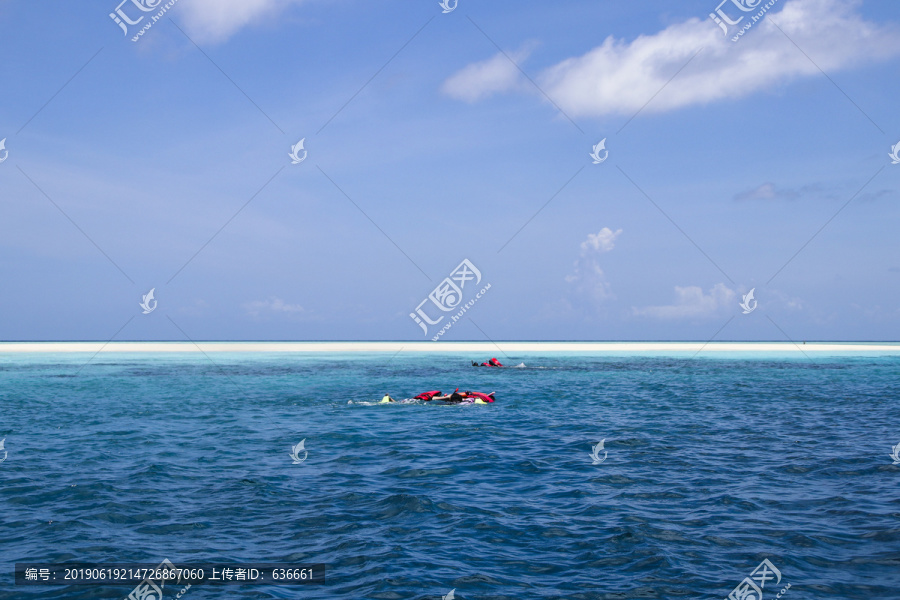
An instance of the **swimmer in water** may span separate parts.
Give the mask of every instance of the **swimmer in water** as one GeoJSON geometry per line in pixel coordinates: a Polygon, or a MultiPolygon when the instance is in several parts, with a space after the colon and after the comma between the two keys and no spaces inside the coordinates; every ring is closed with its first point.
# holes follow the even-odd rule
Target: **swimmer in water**
{"type": "Polygon", "coordinates": [[[494,392],[487,394],[476,392],[466,391],[462,393],[458,393],[458,387],[452,394],[444,396],[436,396],[431,399],[454,403],[466,403],[485,404],[494,402],[494,392]]]}
{"type": "Polygon", "coordinates": [[[473,361],[471,366],[494,367],[504,367],[497,358],[492,358],[488,361],[484,362],[479,365],[479,364],[473,361]]]}
{"type": "Polygon", "coordinates": [[[451,402],[461,402],[463,398],[463,395],[458,393],[458,387],[454,392],[448,395],[440,395],[439,393],[430,397],[429,400],[451,402]]]}

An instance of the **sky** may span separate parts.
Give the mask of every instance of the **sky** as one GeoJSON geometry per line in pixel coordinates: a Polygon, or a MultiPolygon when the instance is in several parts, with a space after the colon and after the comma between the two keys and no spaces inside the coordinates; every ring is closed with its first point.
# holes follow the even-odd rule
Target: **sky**
{"type": "Polygon", "coordinates": [[[90,0],[74,3],[0,0],[0,34],[6,53],[0,64],[0,340],[774,340],[899,340],[900,333],[900,167],[890,156],[900,154],[900,4],[886,0],[706,0],[615,2],[278,0],[90,0]]]}

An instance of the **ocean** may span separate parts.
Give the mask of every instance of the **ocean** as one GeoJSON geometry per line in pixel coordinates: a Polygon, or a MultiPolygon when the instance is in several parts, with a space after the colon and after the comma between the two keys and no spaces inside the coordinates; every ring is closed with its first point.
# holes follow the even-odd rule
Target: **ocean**
{"type": "Polygon", "coordinates": [[[14,564],[43,563],[308,564],[325,565],[322,578],[307,585],[166,585],[163,600],[240,599],[562,598],[598,600],[707,598],[900,599],[900,469],[890,455],[900,440],[900,352],[817,353],[741,352],[737,353],[510,351],[487,352],[102,352],[0,353],[0,439],[6,438],[0,476],[0,599],[126,599],[135,585],[13,585],[14,564]],[[377,403],[384,394],[406,399],[426,390],[452,390],[496,391],[494,404],[377,403]],[[472,368],[493,356],[519,368],[472,368]],[[289,455],[303,439],[299,464],[289,455]]]}

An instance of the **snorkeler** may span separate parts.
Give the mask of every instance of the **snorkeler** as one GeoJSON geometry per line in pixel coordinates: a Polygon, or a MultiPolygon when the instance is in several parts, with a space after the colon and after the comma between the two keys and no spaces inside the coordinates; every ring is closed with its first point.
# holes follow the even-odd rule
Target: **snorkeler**
{"type": "MultiPolygon", "coordinates": [[[[452,393],[448,395],[443,395],[439,392],[430,396],[427,400],[440,401],[455,401],[457,402],[461,400],[461,395],[456,392],[458,392],[458,388],[452,393]]],[[[424,394],[431,394],[431,392],[427,392],[424,394]]]]}
{"type": "Polygon", "coordinates": [[[491,403],[495,401],[494,392],[487,394],[476,392],[466,391],[460,394],[457,388],[452,394],[441,396],[432,396],[430,400],[442,401],[450,403],[471,403],[480,404],[491,403]]]}
{"type": "Polygon", "coordinates": [[[494,394],[496,393],[494,392],[487,394],[476,392],[467,391],[465,394],[467,399],[474,399],[473,402],[476,403],[491,403],[495,401],[494,394]]]}
{"type": "MultiPolygon", "coordinates": [[[[439,401],[449,403],[466,403],[483,404],[495,402],[494,392],[487,394],[476,392],[467,391],[460,393],[457,387],[453,393],[445,395],[439,390],[434,390],[421,393],[409,400],[434,401],[439,401]]],[[[386,393],[380,402],[383,403],[398,402],[386,393]]],[[[405,400],[400,402],[407,402],[405,400]]]]}
{"type": "Polygon", "coordinates": [[[473,361],[472,366],[495,367],[504,367],[497,358],[491,358],[489,361],[479,364],[473,361]]]}

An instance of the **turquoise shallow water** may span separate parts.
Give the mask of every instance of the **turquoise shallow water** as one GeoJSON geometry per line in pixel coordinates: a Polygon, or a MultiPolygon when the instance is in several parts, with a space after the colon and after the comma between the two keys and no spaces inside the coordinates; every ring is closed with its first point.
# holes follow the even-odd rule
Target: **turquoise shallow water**
{"type": "Polygon", "coordinates": [[[103,354],[79,371],[90,355],[0,355],[0,438],[6,437],[7,461],[0,463],[0,598],[124,599],[132,587],[13,587],[14,562],[273,562],[326,563],[330,569],[327,583],[301,587],[193,587],[183,598],[438,598],[455,588],[456,598],[723,599],[766,557],[782,572],[782,582],[764,589],[766,600],[791,583],[783,598],[900,599],[900,466],[892,466],[891,447],[900,443],[900,357],[591,357],[553,353],[499,357],[527,368],[495,370],[466,366],[490,356],[373,353],[366,355],[189,354],[103,354]],[[376,405],[383,392],[404,398],[429,389],[457,388],[497,392],[497,403],[488,406],[376,405]],[[289,449],[305,437],[308,460],[293,466],[289,449]],[[606,461],[592,465],[590,446],[605,438],[606,461]]]}

